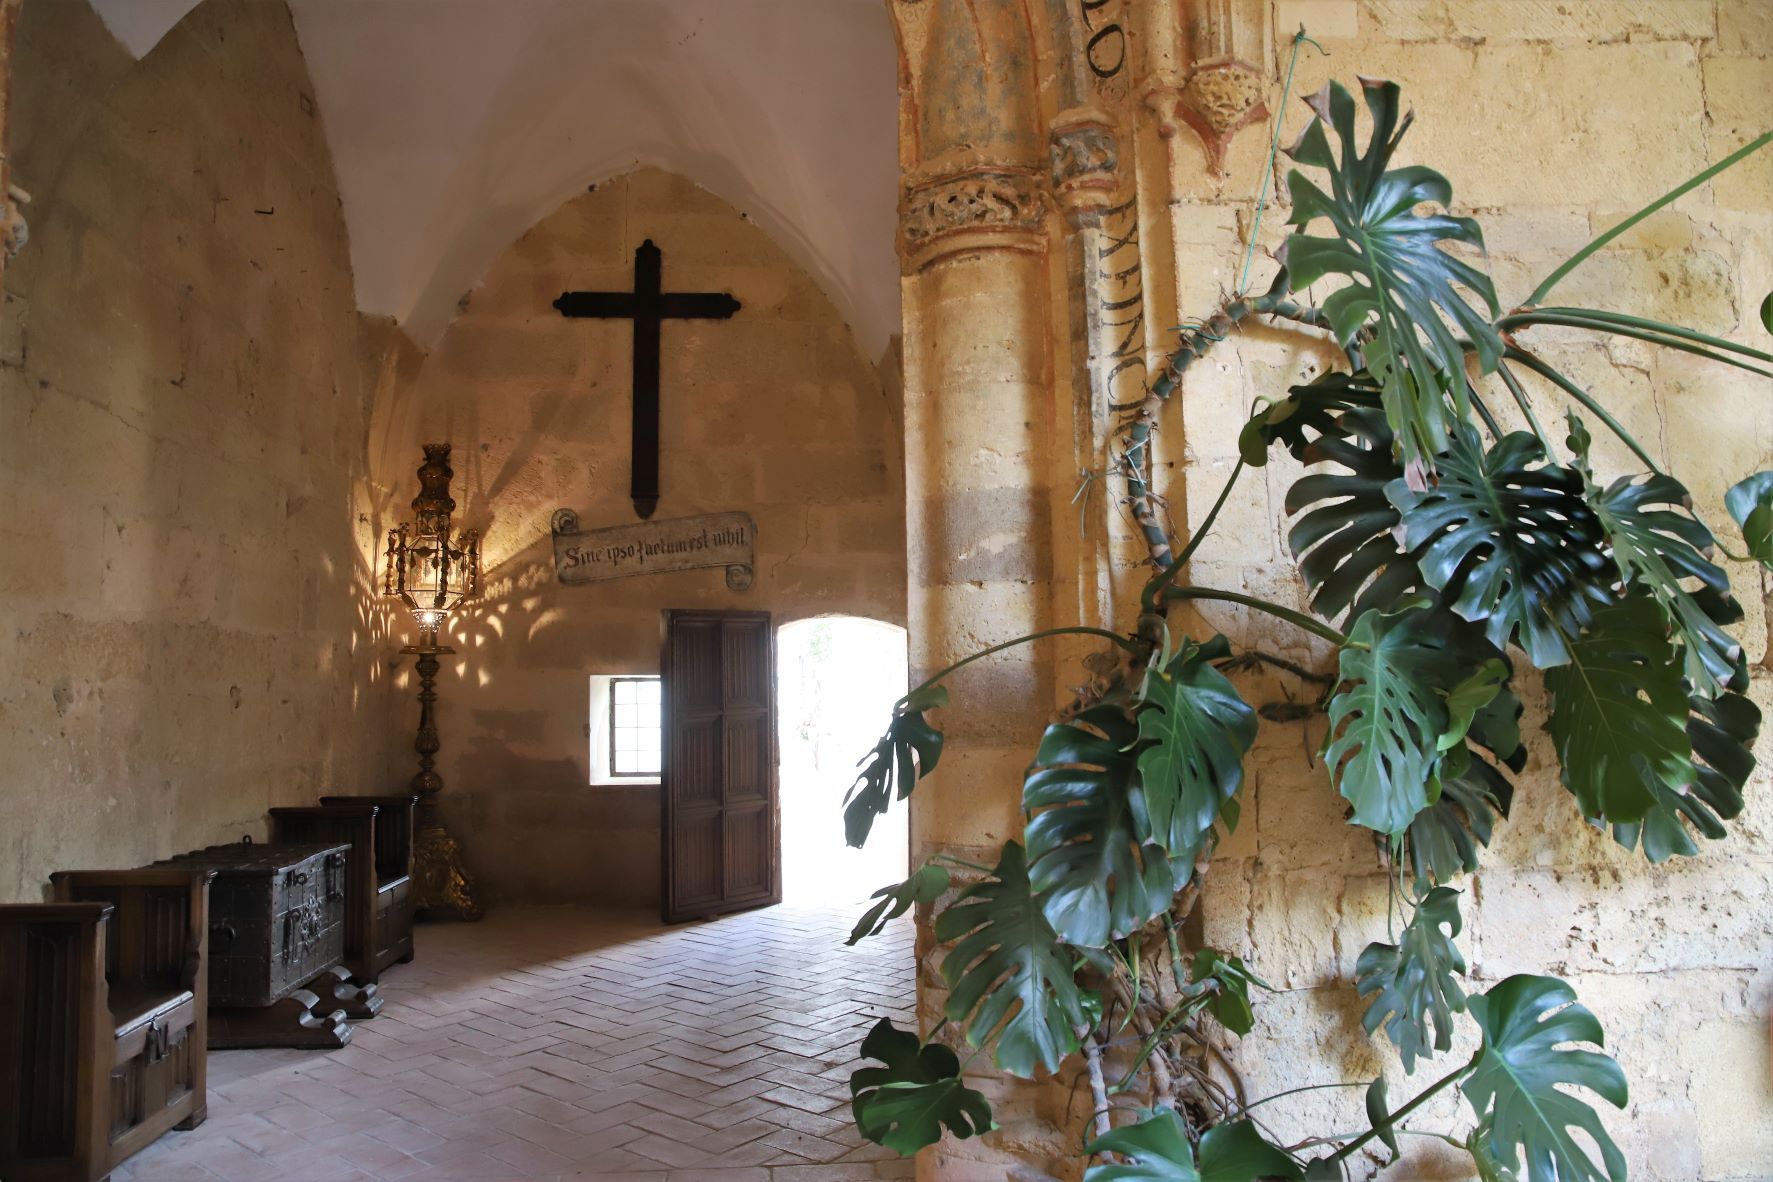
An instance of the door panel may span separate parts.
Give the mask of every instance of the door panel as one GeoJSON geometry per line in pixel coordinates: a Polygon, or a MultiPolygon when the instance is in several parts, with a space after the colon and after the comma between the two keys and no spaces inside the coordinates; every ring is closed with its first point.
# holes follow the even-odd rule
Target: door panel
{"type": "Polygon", "coordinates": [[[662,799],[664,918],[670,923],[780,902],[779,806],[777,794],[774,705],[774,634],[768,613],[670,610],[665,613],[662,799]]]}

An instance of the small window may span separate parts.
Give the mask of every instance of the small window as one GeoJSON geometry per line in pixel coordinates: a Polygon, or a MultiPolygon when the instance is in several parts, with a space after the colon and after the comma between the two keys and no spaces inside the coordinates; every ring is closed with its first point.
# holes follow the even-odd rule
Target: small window
{"type": "Polygon", "coordinates": [[[609,767],[611,776],[658,778],[661,766],[660,681],[658,677],[617,677],[610,680],[609,709],[609,767]]]}

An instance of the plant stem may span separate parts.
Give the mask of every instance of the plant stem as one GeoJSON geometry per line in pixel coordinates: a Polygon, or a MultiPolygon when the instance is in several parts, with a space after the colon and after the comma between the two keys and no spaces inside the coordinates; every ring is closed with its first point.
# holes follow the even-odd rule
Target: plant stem
{"type": "Polygon", "coordinates": [[[1580,317],[1555,315],[1535,312],[1530,314],[1530,320],[1524,320],[1522,326],[1539,325],[1571,327],[1622,336],[1697,355],[1724,364],[1740,368],[1760,376],[1773,378],[1773,372],[1734,358],[1723,355],[1711,348],[1691,341],[1691,336],[1663,332],[1620,323],[1596,322],[1580,317]]]}
{"type": "Polygon", "coordinates": [[[1773,131],[1770,131],[1709,168],[1691,178],[1595,238],[1549,275],[1524,302],[1529,305],[1538,305],[1555,286],[1581,263],[1642,220],[1773,141],[1773,131]]]}
{"type": "Polygon", "coordinates": [[[1245,466],[1241,458],[1234,467],[1213,506],[1179,554],[1161,571],[1148,582],[1141,596],[1142,610],[1147,613],[1153,612],[1164,589],[1172,583],[1209,532],[1245,466]]]}
{"type": "Polygon", "coordinates": [[[1504,354],[1506,359],[1518,361],[1543,377],[1552,382],[1594,414],[1630,448],[1652,473],[1661,474],[1661,469],[1637,441],[1599,402],[1556,369],[1536,356],[1517,347],[1509,347],[1504,354]]]}
{"type": "Polygon", "coordinates": [[[1475,389],[1467,385],[1467,396],[1469,401],[1490,432],[1493,439],[1500,439],[1503,434],[1499,422],[1481,398],[1475,389]]]}
{"type": "Polygon", "coordinates": [[[1228,602],[1255,609],[1291,623],[1340,647],[1347,644],[1347,637],[1331,626],[1304,614],[1260,598],[1229,591],[1189,586],[1171,586],[1165,593],[1164,598],[1171,600],[1201,599],[1228,602]]]}
{"type": "Polygon", "coordinates": [[[1061,635],[1090,635],[1107,639],[1127,652],[1137,652],[1137,645],[1125,636],[1105,629],[1083,626],[1070,626],[1045,630],[1018,637],[980,650],[946,667],[930,677],[914,689],[908,697],[933,686],[963,667],[983,658],[1008,649],[1043,639],[1061,635]]]}
{"type": "Polygon", "coordinates": [[[1528,420],[1534,433],[1548,456],[1553,454],[1553,446],[1532,409],[1525,390],[1519,380],[1505,364],[1499,362],[1497,368],[1498,373],[1516,403],[1528,420]]]}
{"type": "Polygon", "coordinates": [[[1368,1082],[1351,1081],[1343,1082],[1306,1085],[1289,1089],[1266,1096],[1241,1107],[1239,1113],[1241,1115],[1270,1102],[1296,1094],[1313,1091],[1341,1088],[1365,1088],[1369,1086],[1368,1082]]]}
{"type": "Polygon", "coordinates": [[[1083,1028],[1078,1035],[1083,1046],[1094,1107],[1093,1117],[1095,1132],[1098,1138],[1105,1136],[1111,1131],[1109,1104],[1101,1061],[1101,1048],[1090,1035],[1088,1028],[1083,1028]]]}
{"type": "Polygon", "coordinates": [[[1159,409],[1175,389],[1187,367],[1221,341],[1241,321],[1256,313],[1328,330],[1331,326],[1321,309],[1287,300],[1287,283],[1284,269],[1268,292],[1261,297],[1238,297],[1195,327],[1183,331],[1177,348],[1172,353],[1140,402],[1115,408],[1126,415],[1121,431],[1122,443],[1120,455],[1112,461],[1127,485],[1126,503],[1148,547],[1152,562],[1161,569],[1169,565],[1171,550],[1168,534],[1155,509],[1154,497],[1145,476],[1151,436],[1156,428],[1159,409]]]}
{"type": "Polygon", "coordinates": [[[1396,1126],[1410,1114],[1443,1089],[1468,1075],[1476,1066],[1479,1057],[1474,1055],[1472,1059],[1432,1084],[1428,1088],[1402,1107],[1388,1115],[1387,1119],[1379,1123],[1332,1155],[1328,1161],[1341,1161],[1385,1130],[1396,1126]]]}
{"type": "Polygon", "coordinates": [[[1255,665],[1265,665],[1283,670],[1307,682],[1322,685],[1333,685],[1337,679],[1333,676],[1314,671],[1296,663],[1260,650],[1248,649],[1215,664],[1221,672],[1237,671],[1255,665]]]}
{"type": "Polygon", "coordinates": [[[1571,321],[1582,321],[1577,327],[1609,331],[1615,326],[1624,326],[1669,336],[1674,336],[1710,347],[1738,353],[1765,362],[1773,363],[1773,354],[1681,326],[1607,310],[1572,307],[1545,307],[1510,313],[1495,323],[1499,332],[1540,323],[1567,323],[1571,321]]]}

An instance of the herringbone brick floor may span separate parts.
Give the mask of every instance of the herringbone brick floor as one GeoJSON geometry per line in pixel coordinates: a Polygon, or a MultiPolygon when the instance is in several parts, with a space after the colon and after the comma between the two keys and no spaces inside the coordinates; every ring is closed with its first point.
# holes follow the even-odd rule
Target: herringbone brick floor
{"type": "Polygon", "coordinates": [[[911,1177],[910,1163],[859,1139],[849,1121],[847,1079],[862,1034],[883,1013],[907,1026],[913,989],[910,923],[902,921],[853,949],[841,946],[854,915],[778,907],[703,924],[665,928],[643,917],[557,907],[495,911],[477,925],[421,925],[416,960],[383,976],[384,1009],[376,1019],[355,1024],[352,1045],[336,1051],[221,1051],[209,1057],[209,1120],[195,1131],[169,1134],[114,1173],[115,1182],[230,1182],[589,1178],[627,1182],[817,1182],[911,1177]]]}

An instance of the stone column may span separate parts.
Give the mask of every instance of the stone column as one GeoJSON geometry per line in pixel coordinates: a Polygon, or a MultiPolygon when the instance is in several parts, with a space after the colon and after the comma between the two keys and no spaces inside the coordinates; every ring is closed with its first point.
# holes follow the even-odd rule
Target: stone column
{"type": "MultiPolygon", "coordinates": [[[[900,0],[892,6],[902,52],[901,220],[910,656],[913,682],[980,647],[1052,626],[1049,586],[1053,571],[1049,472],[1055,377],[1047,147],[1034,84],[1035,51],[1020,0],[900,0]]],[[[1027,763],[1053,707],[1052,653],[1044,648],[1020,648],[969,667],[948,681],[953,700],[937,720],[948,736],[940,768],[911,798],[914,864],[943,851],[991,865],[1005,840],[1021,838],[1020,788],[1027,763]]],[[[983,1139],[943,1142],[919,1156],[919,1179],[996,1182],[1067,1154],[1050,1088],[995,1075],[982,1057],[973,1084],[989,1095],[1001,1130],[983,1139]]],[[[919,1009],[925,1032],[938,1023],[946,996],[927,914],[919,925],[919,1009]]]]}

